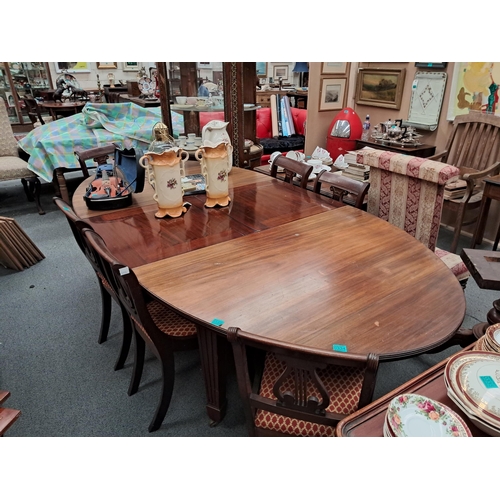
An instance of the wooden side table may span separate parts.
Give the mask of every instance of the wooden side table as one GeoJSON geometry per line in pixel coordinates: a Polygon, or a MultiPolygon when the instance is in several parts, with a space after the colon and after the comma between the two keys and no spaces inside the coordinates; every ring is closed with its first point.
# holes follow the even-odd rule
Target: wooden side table
{"type": "MultiPolygon", "coordinates": [[[[477,244],[481,244],[483,237],[490,206],[491,204],[491,200],[495,200],[500,201],[500,174],[492,177],[488,177],[484,179],[484,188],[478,220],[474,233],[471,248],[474,249],[477,244]]],[[[497,249],[500,237],[500,226],[498,227],[493,247],[495,252],[497,249]]]]}
{"type": "Polygon", "coordinates": [[[364,147],[370,147],[376,149],[389,151],[398,153],[411,155],[417,157],[423,158],[427,158],[435,154],[436,147],[424,144],[419,146],[399,146],[392,144],[384,144],[369,140],[368,141],[358,140],[356,142],[356,149],[360,149],[364,147]]]}

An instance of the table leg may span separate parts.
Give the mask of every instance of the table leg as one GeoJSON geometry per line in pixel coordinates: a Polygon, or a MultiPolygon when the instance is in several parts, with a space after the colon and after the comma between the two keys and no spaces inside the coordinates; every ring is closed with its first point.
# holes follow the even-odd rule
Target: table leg
{"type": "Polygon", "coordinates": [[[215,425],[223,419],[226,408],[226,383],[227,361],[228,344],[227,340],[210,329],[201,326],[197,326],[198,339],[203,376],[205,384],[207,400],[207,414],[212,421],[211,425],[215,425]]]}
{"type": "Polygon", "coordinates": [[[474,233],[471,248],[474,249],[477,244],[481,244],[483,237],[490,206],[491,202],[491,198],[488,197],[486,192],[485,192],[481,203],[480,212],[478,217],[478,221],[474,233]]]}

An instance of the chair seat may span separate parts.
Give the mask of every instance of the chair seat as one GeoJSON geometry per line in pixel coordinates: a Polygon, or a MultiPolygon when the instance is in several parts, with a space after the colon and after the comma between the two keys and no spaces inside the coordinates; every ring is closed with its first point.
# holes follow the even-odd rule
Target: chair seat
{"type": "Polygon", "coordinates": [[[27,162],[18,157],[12,156],[0,156],[0,181],[14,180],[22,178],[27,178],[34,177],[37,175],[27,167],[27,162]]]}
{"type": "MultiPolygon", "coordinates": [[[[326,369],[317,371],[330,396],[330,403],[326,411],[344,415],[348,415],[357,410],[362,386],[364,373],[363,369],[329,365],[326,369]]],[[[259,428],[296,436],[307,436],[314,437],[334,435],[335,427],[304,421],[262,410],[257,410],[255,418],[255,426],[259,428]]],[[[285,368],[285,364],[276,358],[275,353],[267,353],[259,394],[264,397],[275,400],[277,399],[273,392],[273,386],[279,376],[285,368]]],[[[282,383],[281,391],[293,391],[293,380],[290,376],[282,383]]],[[[311,396],[321,397],[315,388],[311,386],[311,396]]]]}
{"type": "Polygon", "coordinates": [[[164,306],[157,301],[152,301],[146,305],[153,320],[158,328],[165,333],[171,336],[180,337],[186,337],[196,335],[196,326],[192,323],[177,314],[172,310],[164,306]]]}
{"type": "Polygon", "coordinates": [[[447,266],[453,273],[459,281],[467,279],[471,275],[467,268],[460,256],[450,252],[437,248],[436,247],[435,252],[436,256],[440,258],[447,266]]]}

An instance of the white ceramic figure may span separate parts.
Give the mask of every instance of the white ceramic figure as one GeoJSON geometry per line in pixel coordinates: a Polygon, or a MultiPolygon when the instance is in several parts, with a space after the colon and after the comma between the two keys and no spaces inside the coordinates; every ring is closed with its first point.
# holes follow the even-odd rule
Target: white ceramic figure
{"type": "Polygon", "coordinates": [[[215,147],[203,146],[196,151],[195,156],[201,163],[201,173],[205,176],[206,184],[206,200],[205,207],[226,206],[231,202],[229,195],[229,181],[228,177],[231,166],[230,159],[232,156],[232,146],[223,142],[215,147]]]}
{"type": "Polygon", "coordinates": [[[184,169],[185,162],[189,157],[190,154],[180,148],[175,147],[159,153],[147,152],[139,160],[140,165],[147,170],[148,180],[155,191],[153,198],[158,204],[159,210],[154,216],[161,219],[167,215],[171,217],[179,217],[187,210],[183,202],[183,190],[181,182],[181,178],[185,176],[184,169]]]}

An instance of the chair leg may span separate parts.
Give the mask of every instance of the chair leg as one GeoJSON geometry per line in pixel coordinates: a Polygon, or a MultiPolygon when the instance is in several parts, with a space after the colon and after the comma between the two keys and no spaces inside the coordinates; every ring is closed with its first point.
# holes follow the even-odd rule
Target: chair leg
{"type": "Polygon", "coordinates": [[[460,208],[457,215],[457,219],[455,223],[454,235],[450,250],[452,254],[457,252],[456,251],[461,233],[462,226],[466,210],[466,204],[463,204],[460,208]]]}
{"type": "Polygon", "coordinates": [[[132,338],[132,330],[131,321],[129,316],[127,312],[123,306],[121,306],[122,317],[123,321],[123,338],[120,353],[114,368],[115,371],[123,368],[129,352],[132,338]]]}
{"type": "Polygon", "coordinates": [[[102,283],[98,277],[101,293],[102,313],[100,333],[99,335],[98,342],[100,344],[106,341],[108,335],[110,323],[111,315],[112,300],[110,295],[105,288],[102,283]]]}
{"type": "Polygon", "coordinates": [[[137,392],[142,375],[144,365],[145,351],[145,342],[144,340],[134,327],[135,352],[134,361],[133,371],[128,391],[128,395],[131,396],[137,392]]]}
{"type": "Polygon", "coordinates": [[[36,176],[27,179],[22,177],[21,181],[27,197],[29,201],[34,201],[37,207],[38,213],[42,215],[46,214],[41,205],[40,199],[41,185],[39,178],[36,176]]]}
{"type": "Polygon", "coordinates": [[[152,421],[148,428],[149,432],[153,432],[159,429],[164,419],[170,404],[172,396],[175,377],[175,371],[174,358],[170,349],[166,356],[163,354],[160,359],[162,372],[162,387],[161,398],[152,421]]]}

